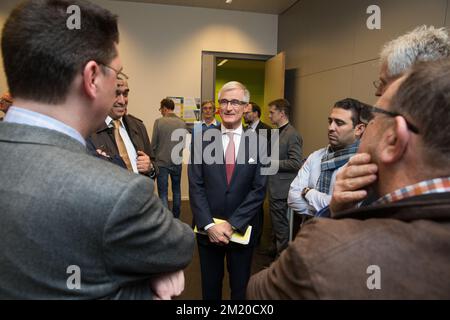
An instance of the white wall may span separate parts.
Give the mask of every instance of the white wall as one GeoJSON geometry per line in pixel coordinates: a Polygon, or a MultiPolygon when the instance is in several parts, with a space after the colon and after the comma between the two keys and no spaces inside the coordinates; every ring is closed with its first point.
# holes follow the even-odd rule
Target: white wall
{"type": "MultiPolygon", "coordinates": [[[[129,112],[143,120],[151,137],[154,120],[161,115],[158,112],[160,100],[167,96],[187,96],[200,97],[201,89],[201,50],[273,55],[277,53],[277,37],[278,17],[273,15],[210,9],[197,8],[102,0],[94,0],[93,1],[119,15],[120,40],[119,49],[125,73],[130,76],[129,85],[131,90],[129,101],[129,112]]],[[[20,2],[15,0],[2,0],[0,4],[0,20],[1,26],[14,4],[20,2]]],[[[0,70],[0,92],[7,91],[6,82],[2,66],[0,70]]],[[[183,197],[187,196],[186,177],[182,189],[183,197]]]]}

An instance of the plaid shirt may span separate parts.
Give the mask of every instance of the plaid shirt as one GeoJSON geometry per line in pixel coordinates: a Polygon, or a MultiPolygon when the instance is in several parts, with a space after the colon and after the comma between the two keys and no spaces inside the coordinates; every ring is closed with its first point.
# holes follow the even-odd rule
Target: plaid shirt
{"type": "Polygon", "coordinates": [[[443,177],[424,181],[411,185],[405,187],[397,190],[384,196],[377,200],[374,204],[384,204],[393,202],[401,200],[410,197],[426,194],[439,193],[450,192],[450,177],[443,177]]]}

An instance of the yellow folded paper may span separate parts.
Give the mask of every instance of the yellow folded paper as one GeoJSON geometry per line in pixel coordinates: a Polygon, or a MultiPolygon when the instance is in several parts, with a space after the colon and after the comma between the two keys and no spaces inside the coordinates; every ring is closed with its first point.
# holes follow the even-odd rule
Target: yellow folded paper
{"type": "MultiPolygon", "coordinates": [[[[246,230],[244,234],[238,233],[236,230],[232,235],[230,241],[241,244],[246,245],[249,243],[252,229],[252,225],[249,225],[246,230]]],[[[197,226],[194,227],[194,232],[196,233],[203,234],[207,235],[207,232],[202,230],[198,230],[197,226]]],[[[219,219],[217,218],[213,218],[215,224],[217,224],[225,222],[226,220],[219,219]]]]}

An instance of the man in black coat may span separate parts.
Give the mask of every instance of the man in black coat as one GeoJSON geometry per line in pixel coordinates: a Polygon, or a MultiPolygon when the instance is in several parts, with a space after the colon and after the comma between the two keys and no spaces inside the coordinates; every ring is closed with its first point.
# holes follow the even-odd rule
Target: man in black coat
{"type": "Polygon", "coordinates": [[[254,131],[258,134],[259,134],[261,129],[265,129],[267,134],[267,138],[270,146],[270,133],[271,127],[260,120],[261,116],[261,109],[259,105],[257,103],[253,102],[249,102],[249,103],[244,112],[244,120],[247,125],[246,130],[250,129],[254,131]]]}

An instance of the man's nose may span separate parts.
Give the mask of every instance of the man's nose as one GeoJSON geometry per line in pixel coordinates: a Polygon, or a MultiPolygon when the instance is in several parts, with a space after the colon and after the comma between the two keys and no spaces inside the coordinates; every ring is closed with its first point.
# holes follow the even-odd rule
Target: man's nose
{"type": "Polygon", "coordinates": [[[333,122],[331,122],[328,127],[328,131],[335,131],[335,123],[333,122]]]}
{"type": "Polygon", "coordinates": [[[126,104],[125,103],[125,99],[123,95],[121,93],[118,97],[117,95],[117,103],[121,104],[122,105],[126,104]]]}

